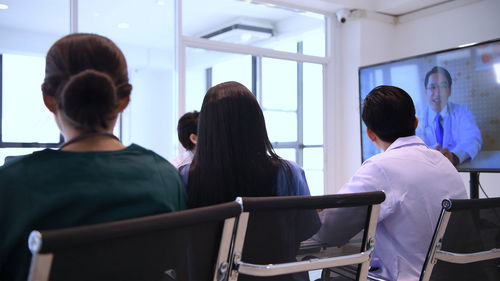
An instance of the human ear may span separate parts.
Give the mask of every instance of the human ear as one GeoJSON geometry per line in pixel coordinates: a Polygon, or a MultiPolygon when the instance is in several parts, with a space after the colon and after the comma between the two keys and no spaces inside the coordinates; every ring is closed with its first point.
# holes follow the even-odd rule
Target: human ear
{"type": "Polygon", "coordinates": [[[375,143],[378,137],[376,135],[371,129],[367,127],[366,130],[368,136],[371,141],[375,143]]]}
{"type": "Polygon", "coordinates": [[[54,97],[43,94],[43,100],[45,105],[49,111],[55,114],[56,114],[57,104],[57,103],[54,97]]]}
{"type": "Polygon", "coordinates": [[[415,121],[414,128],[416,129],[418,126],[419,121],[417,117],[415,117],[415,121]]]}
{"type": "Polygon", "coordinates": [[[130,96],[126,96],[126,97],[120,99],[118,103],[118,109],[117,107],[118,112],[116,113],[122,113],[128,105],[130,101],[130,96]]]}
{"type": "Polygon", "coordinates": [[[189,135],[189,137],[190,141],[194,144],[196,145],[197,143],[197,135],[192,133],[189,135]]]}

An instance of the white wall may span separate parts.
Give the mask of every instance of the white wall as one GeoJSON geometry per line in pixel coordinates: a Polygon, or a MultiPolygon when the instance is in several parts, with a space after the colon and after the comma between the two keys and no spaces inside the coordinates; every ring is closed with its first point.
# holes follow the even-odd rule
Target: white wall
{"type": "MultiPolygon", "coordinates": [[[[500,10],[500,0],[484,0],[473,2],[469,1],[465,4],[442,11],[426,11],[402,17],[398,23],[393,23],[389,17],[377,16],[367,13],[358,18],[351,18],[344,24],[336,24],[334,32],[336,40],[341,41],[336,46],[334,57],[337,65],[334,72],[338,83],[333,94],[335,98],[327,99],[327,108],[342,108],[333,113],[329,112],[327,123],[328,135],[341,136],[341,140],[335,142],[333,137],[326,142],[328,154],[327,166],[336,171],[327,176],[327,193],[334,193],[353,175],[361,163],[360,148],[360,134],[358,78],[358,67],[401,58],[455,47],[464,44],[500,38],[500,18],[497,14],[500,10]]],[[[485,173],[480,175],[480,181],[489,196],[500,196],[500,186],[496,183],[500,181],[500,174],[489,174],[485,173]]],[[[464,182],[468,188],[468,174],[463,174],[464,182]]]]}

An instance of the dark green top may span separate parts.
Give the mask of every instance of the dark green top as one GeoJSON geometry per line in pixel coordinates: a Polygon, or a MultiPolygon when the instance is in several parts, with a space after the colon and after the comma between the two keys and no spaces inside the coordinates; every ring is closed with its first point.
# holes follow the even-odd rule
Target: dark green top
{"type": "Polygon", "coordinates": [[[28,235],[33,229],[43,230],[98,223],[185,209],[185,200],[181,180],[177,171],[170,163],[160,156],[133,143],[131,146],[119,151],[93,152],[74,152],[46,149],[11,161],[0,168],[0,280],[26,280],[31,256],[27,244],[28,235]]]}

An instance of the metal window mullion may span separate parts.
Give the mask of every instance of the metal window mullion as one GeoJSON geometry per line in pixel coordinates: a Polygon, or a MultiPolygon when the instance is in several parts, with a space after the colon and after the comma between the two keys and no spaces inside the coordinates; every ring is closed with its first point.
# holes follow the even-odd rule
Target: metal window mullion
{"type": "MultiPolygon", "coordinates": [[[[253,94],[257,97],[258,85],[257,86],[258,80],[257,82],[258,70],[258,59],[256,56],[252,56],[251,59],[251,68],[252,66],[251,75],[252,76],[251,79],[252,88],[251,90],[253,94]]],[[[260,105],[260,102],[259,103],[260,105]]]]}
{"type": "Polygon", "coordinates": [[[70,33],[77,33],[78,31],[78,0],[70,0],[70,24],[69,29],[70,33]]]}
{"type": "Polygon", "coordinates": [[[236,53],[261,57],[265,57],[285,60],[294,61],[299,61],[320,64],[326,64],[329,58],[316,56],[293,53],[266,48],[225,42],[187,36],[181,36],[183,44],[188,47],[198,48],[222,52],[232,53],[236,53]]]}
{"type": "Polygon", "coordinates": [[[252,79],[255,79],[256,92],[253,94],[255,94],[259,104],[260,104],[263,110],[264,110],[263,104],[263,100],[262,95],[263,97],[262,82],[262,57],[258,56],[255,56],[255,77],[252,77],[252,79]]]}
{"type": "Polygon", "coordinates": [[[174,36],[174,43],[175,55],[174,59],[175,65],[175,72],[176,77],[175,90],[174,92],[177,92],[177,102],[178,106],[177,111],[177,117],[184,113],[185,109],[186,99],[185,79],[186,65],[186,45],[184,42],[182,32],[182,0],[175,0],[174,4],[175,6],[175,12],[174,27],[175,31],[174,36]]]}
{"type": "Polygon", "coordinates": [[[39,143],[35,142],[31,143],[15,142],[0,142],[0,148],[55,148],[61,145],[59,144],[61,143],[39,143]]]}
{"type": "MultiPolygon", "coordinates": [[[[303,147],[304,149],[303,142],[303,62],[298,61],[297,64],[297,144],[298,148],[296,151],[296,163],[303,167],[303,147]]],[[[297,53],[303,54],[303,42],[301,41],[297,43],[297,53]]]]}
{"type": "Polygon", "coordinates": [[[3,140],[2,136],[3,134],[2,127],[2,122],[3,115],[2,108],[3,90],[2,92],[3,86],[3,76],[2,72],[3,66],[3,56],[4,55],[0,54],[0,145],[3,141],[3,140]]]}
{"type": "Polygon", "coordinates": [[[275,142],[273,143],[272,143],[274,148],[289,148],[298,149],[298,145],[297,142],[275,142]]]}
{"type": "Polygon", "coordinates": [[[213,83],[213,68],[211,67],[205,69],[205,80],[206,84],[205,86],[207,91],[212,87],[213,83]]]}

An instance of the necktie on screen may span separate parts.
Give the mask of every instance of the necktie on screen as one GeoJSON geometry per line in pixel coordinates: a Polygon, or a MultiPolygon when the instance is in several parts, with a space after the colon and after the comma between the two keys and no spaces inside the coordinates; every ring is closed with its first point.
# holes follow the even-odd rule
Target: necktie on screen
{"type": "Polygon", "coordinates": [[[435,132],[437,144],[438,142],[442,148],[443,146],[443,128],[440,121],[441,117],[440,113],[435,116],[435,132]]]}

